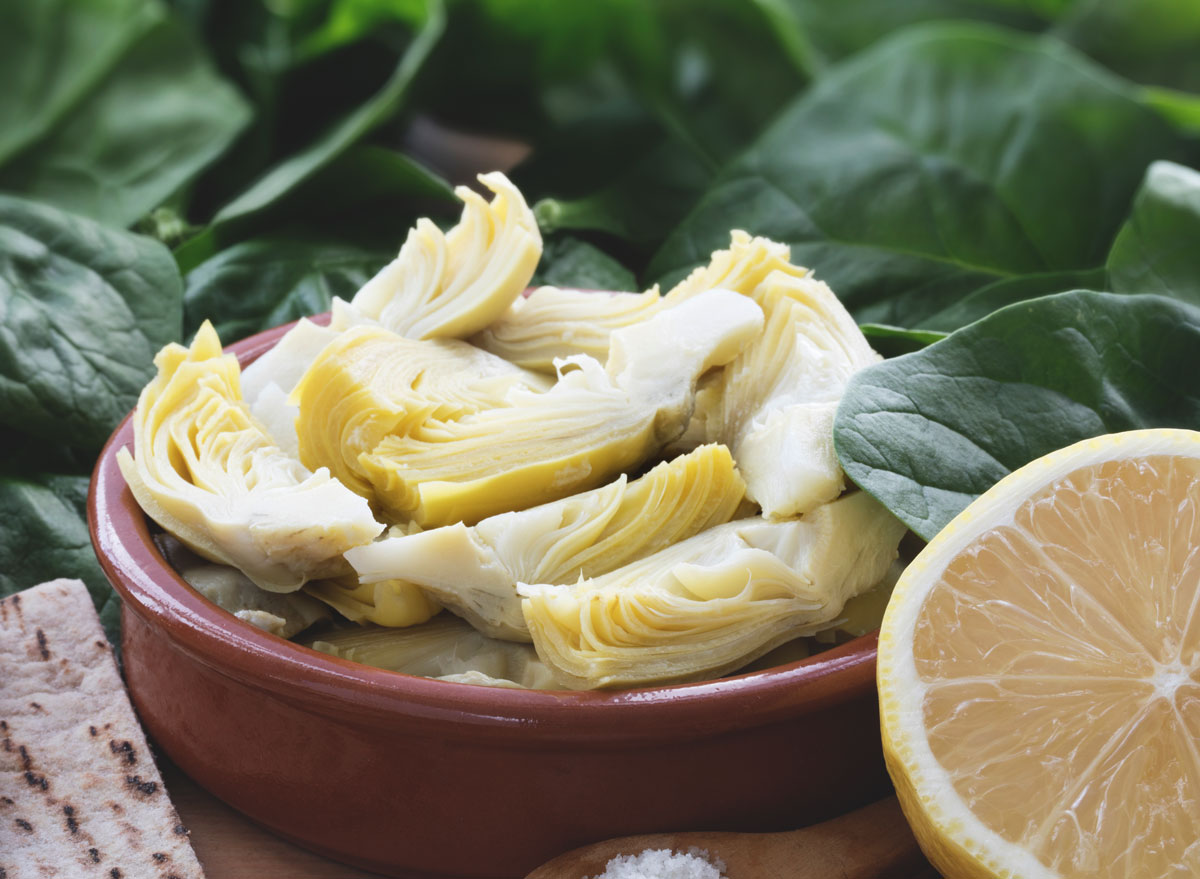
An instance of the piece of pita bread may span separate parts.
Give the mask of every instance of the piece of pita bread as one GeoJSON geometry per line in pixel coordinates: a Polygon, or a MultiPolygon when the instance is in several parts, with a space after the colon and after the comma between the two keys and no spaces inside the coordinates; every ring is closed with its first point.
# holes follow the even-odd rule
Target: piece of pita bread
{"type": "Polygon", "coordinates": [[[202,879],[203,872],[168,795],[131,706],[86,587],[78,580],[54,580],[0,600],[0,879],[55,876],[64,879],[202,879]]]}

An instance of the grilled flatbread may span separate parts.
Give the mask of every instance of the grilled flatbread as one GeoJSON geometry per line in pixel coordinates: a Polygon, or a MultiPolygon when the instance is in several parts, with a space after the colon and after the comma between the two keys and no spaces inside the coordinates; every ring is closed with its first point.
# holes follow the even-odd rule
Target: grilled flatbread
{"type": "Polygon", "coordinates": [[[0,879],[53,876],[68,879],[202,879],[203,872],[164,787],[117,670],[112,653],[83,582],[57,579],[0,600],[0,879]]]}

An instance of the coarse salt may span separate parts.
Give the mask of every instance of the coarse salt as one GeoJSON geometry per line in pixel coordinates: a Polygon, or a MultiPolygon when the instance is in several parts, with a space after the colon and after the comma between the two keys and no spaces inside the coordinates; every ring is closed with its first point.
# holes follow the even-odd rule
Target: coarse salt
{"type": "Polygon", "coordinates": [[[592,879],[725,879],[723,862],[718,859],[710,859],[707,851],[693,847],[684,852],[677,852],[667,849],[647,849],[635,855],[618,855],[608,862],[604,872],[592,879]]]}

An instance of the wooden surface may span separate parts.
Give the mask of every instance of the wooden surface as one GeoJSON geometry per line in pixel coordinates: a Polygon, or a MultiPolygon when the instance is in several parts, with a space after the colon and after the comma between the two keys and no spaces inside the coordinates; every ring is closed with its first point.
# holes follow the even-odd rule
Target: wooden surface
{"type": "Polygon", "coordinates": [[[160,757],[159,762],[165,784],[183,822],[191,830],[191,841],[208,879],[344,879],[378,879],[378,875],[339,864],[296,847],[254,824],[199,787],[170,762],[160,757]]]}
{"type": "MultiPolygon", "coordinates": [[[[160,758],[160,766],[167,789],[184,823],[191,831],[191,841],[209,879],[259,879],[377,879],[377,875],[337,863],[298,848],[254,824],[199,787],[170,762],[160,758]]],[[[917,860],[897,858],[885,872],[850,874],[855,879],[860,875],[890,879],[937,879],[936,874],[919,855],[917,860]]],[[[538,879],[580,879],[603,871],[604,864],[597,861],[598,869],[580,873],[575,869],[561,870],[541,868],[538,879]]],[[[772,862],[770,874],[761,874],[762,879],[804,879],[812,874],[799,867],[795,874],[780,870],[779,865],[772,862]]],[[[730,869],[729,879],[760,879],[759,872],[743,878],[742,871],[730,869]]],[[[688,838],[688,845],[695,844],[696,838],[688,838]]],[[[746,835],[721,834],[728,837],[746,835]]]]}

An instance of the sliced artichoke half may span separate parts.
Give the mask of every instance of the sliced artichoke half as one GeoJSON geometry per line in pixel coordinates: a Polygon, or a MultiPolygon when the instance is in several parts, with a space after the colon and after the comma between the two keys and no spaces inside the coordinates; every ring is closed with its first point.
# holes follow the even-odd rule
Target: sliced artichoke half
{"type": "Polygon", "coordinates": [[[612,332],[648,320],[662,311],[710,289],[720,288],[748,295],[774,270],[803,275],[808,271],[791,265],[788,246],[739,231],[732,232],[730,249],[715,252],[706,266],[699,267],[662,297],[657,286],[641,293],[605,293],[543,287],[534,291],[528,298],[515,300],[507,311],[471,340],[477,345],[528,368],[545,371],[553,369],[554,359],[585,354],[605,364],[612,332]]]}
{"type": "Polygon", "coordinates": [[[695,381],[706,370],[729,361],[762,329],[762,310],[747,297],[716,289],[613,335],[607,367],[586,356],[573,357],[550,390],[544,392],[515,377],[506,361],[460,343],[479,364],[470,370],[448,362],[443,370],[430,346],[450,342],[407,342],[427,347],[410,351],[394,336],[391,341],[353,329],[326,348],[293,393],[300,406],[299,431],[301,459],[310,466],[327,466],[351,488],[372,496],[391,516],[429,528],[461,521],[470,524],[508,510],[523,509],[596,487],[642,462],[682,431],[692,412],[695,381]],[[483,365],[486,357],[505,367],[484,378],[472,377],[483,365]]]}
{"type": "Polygon", "coordinates": [[[709,445],[655,467],[639,479],[628,481],[624,475],[607,486],[518,512],[503,513],[470,526],[459,523],[409,535],[388,538],[352,550],[345,556],[366,584],[400,576],[431,591],[440,602],[492,637],[526,641],[530,640],[516,589],[518,582],[565,583],[602,574],[733,518],[742,500],[745,487],[725,446],[709,445]]]}
{"type": "Polygon", "coordinates": [[[361,583],[351,574],[342,577],[311,582],[305,585],[304,592],[329,606],[351,621],[396,628],[417,625],[430,619],[442,609],[435,598],[415,584],[399,578],[389,578],[370,583],[361,583]]]}
{"type": "Polygon", "coordinates": [[[350,628],[323,633],[310,643],[313,649],[356,662],[397,672],[455,682],[514,688],[549,689],[554,686],[554,678],[529,645],[491,639],[455,616],[443,615],[422,625],[404,629],[394,629],[372,626],[350,628]]]}
{"type": "Polygon", "coordinates": [[[385,527],[376,522],[366,501],[341,485],[324,469],[311,472],[275,445],[241,399],[237,359],[223,353],[215,329],[206,321],[189,349],[172,343],[156,355],[157,376],[144,388],[134,415],[134,455],[122,448],[117,460],[134,497],[147,514],[202,557],[239,568],[259,587],[275,592],[293,592],[309,580],[345,573],[344,550],[371,541],[385,527]]]}
{"type": "Polygon", "coordinates": [[[662,299],[657,286],[642,293],[585,291],[541,286],[525,298],[518,298],[506,313],[471,339],[474,344],[526,368],[553,373],[555,360],[583,354],[603,363],[607,360],[610,335],[614,330],[650,318],[662,308],[662,299]]]}
{"type": "Polygon", "coordinates": [[[490,203],[466,186],[455,189],[464,206],[460,222],[445,235],[431,220],[421,218],[410,232],[396,259],[389,263],[356,294],[350,304],[362,316],[410,339],[464,338],[483,329],[505,313],[530,282],[543,249],[538,225],[519,190],[500,172],[480,175],[478,179],[495,194],[490,203]]]}
{"type": "Polygon", "coordinates": [[[844,487],[844,477],[833,447],[832,426],[837,405],[852,374],[880,360],[851,317],[827,285],[807,275],[778,271],[771,273],[751,294],[767,316],[762,334],[729,363],[698,396],[695,421],[702,422],[706,441],[728,443],[748,483],[748,496],[759,504],[766,516],[778,518],[800,515],[838,496],[844,487]]]}
{"type": "Polygon", "coordinates": [[[520,585],[524,615],[538,654],[552,669],[560,684],[569,688],[613,687],[708,678],[737,669],[786,640],[818,631],[837,618],[847,600],[878,582],[894,558],[905,527],[867,494],[857,492],[820,507],[798,520],[774,521],[756,518],[721,525],[604,575],[569,585],[520,585]]]}

